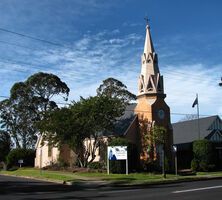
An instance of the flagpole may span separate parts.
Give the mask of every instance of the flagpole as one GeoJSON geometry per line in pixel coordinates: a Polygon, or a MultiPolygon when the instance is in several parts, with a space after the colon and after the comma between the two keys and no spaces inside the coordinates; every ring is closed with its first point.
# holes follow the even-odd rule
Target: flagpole
{"type": "Polygon", "coordinates": [[[200,141],[200,130],[199,117],[199,104],[198,93],[196,94],[197,104],[197,110],[198,124],[198,138],[200,141]]]}

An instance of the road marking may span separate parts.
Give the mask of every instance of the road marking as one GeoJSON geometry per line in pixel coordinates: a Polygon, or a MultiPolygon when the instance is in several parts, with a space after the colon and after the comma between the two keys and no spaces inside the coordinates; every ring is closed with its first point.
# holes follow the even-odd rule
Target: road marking
{"type": "Polygon", "coordinates": [[[215,189],[222,188],[222,185],[218,185],[220,186],[214,186],[201,188],[191,189],[185,190],[175,191],[171,193],[182,193],[191,192],[205,190],[215,189]]]}
{"type": "Polygon", "coordinates": [[[98,192],[101,194],[116,193],[120,193],[129,192],[141,191],[143,189],[133,189],[129,190],[114,190],[110,191],[98,192]]]}

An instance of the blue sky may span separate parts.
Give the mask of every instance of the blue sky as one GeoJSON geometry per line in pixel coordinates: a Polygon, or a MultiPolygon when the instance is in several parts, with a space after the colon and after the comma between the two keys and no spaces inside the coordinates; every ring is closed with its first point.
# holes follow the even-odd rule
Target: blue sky
{"type": "MultiPolygon", "coordinates": [[[[109,77],[113,77],[122,81],[132,93],[137,93],[137,82],[141,67],[140,58],[143,50],[145,34],[145,22],[143,18],[147,15],[150,19],[151,31],[155,49],[159,56],[159,65],[161,73],[164,77],[166,100],[171,109],[173,123],[179,120],[187,114],[196,114],[196,109],[191,107],[197,92],[199,95],[200,115],[212,115],[219,114],[222,118],[222,88],[218,87],[222,73],[222,28],[221,24],[222,16],[222,1],[218,0],[114,0],[43,0],[39,1],[33,0],[0,0],[0,7],[0,86],[0,96],[9,96],[10,89],[15,82],[26,80],[31,74],[41,71],[57,74],[71,89],[69,100],[78,100],[79,96],[85,97],[95,94],[96,89],[103,80],[109,77]],[[8,30],[51,42],[51,44],[3,31],[2,29],[8,30]]],[[[62,102],[61,98],[56,101],[62,102]]]]}

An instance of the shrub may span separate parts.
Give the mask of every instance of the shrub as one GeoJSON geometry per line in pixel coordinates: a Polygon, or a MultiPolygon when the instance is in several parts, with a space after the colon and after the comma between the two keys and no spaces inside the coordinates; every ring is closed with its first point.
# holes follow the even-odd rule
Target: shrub
{"type": "Polygon", "coordinates": [[[88,164],[88,167],[91,169],[104,169],[104,164],[100,162],[92,162],[88,164]]]}
{"type": "Polygon", "coordinates": [[[199,166],[198,161],[195,159],[194,158],[191,162],[191,169],[196,172],[197,170],[198,172],[199,166]]]}
{"type": "Polygon", "coordinates": [[[35,152],[34,150],[30,149],[23,149],[17,148],[19,149],[14,149],[10,151],[7,157],[7,162],[8,168],[11,168],[13,166],[19,166],[18,160],[23,160],[23,162],[22,166],[28,166],[32,167],[34,166],[35,152]]]}
{"type": "Polygon", "coordinates": [[[57,165],[60,167],[65,168],[69,167],[69,163],[67,163],[64,159],[60,158],[59,157],[57,165]]]}
{"type": "Polygon", "coordinates": [[[149,161],[144,164],[143,169],[144,171],[151,172],[161,172],[162,168],[161,170],[161,167],[159,163],[159,160],[152,160],[154,161],[149,161]]]}
{"type": "MultiPolygon", "coordinates": [[[[196,170],[205,171],[207,171],[212,170],[212,169],[215,165],[215,158],[213,146],[211,142],[205,139],[204,140],[200,140],[194,141],[193,146],[194,160],[195,160],[193,164],[194,166],[193,165],[194,169],[196,167],[196,170]],[[195,166],[196,164],[197,166],[195,166]]],[[[191,166],[192,168],[192,164],[191,162],[191,166]]]]}

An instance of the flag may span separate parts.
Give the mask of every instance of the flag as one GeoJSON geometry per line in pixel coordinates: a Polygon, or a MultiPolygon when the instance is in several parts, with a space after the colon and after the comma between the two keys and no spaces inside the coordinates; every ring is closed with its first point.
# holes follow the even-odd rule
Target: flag
{"type": "Polygon", "coordinates": [[[197,106],[198,102],[198,98],[197,96],[194,102],[193,101],[192,107],[195,107],[196,104],[197,106]]]}

